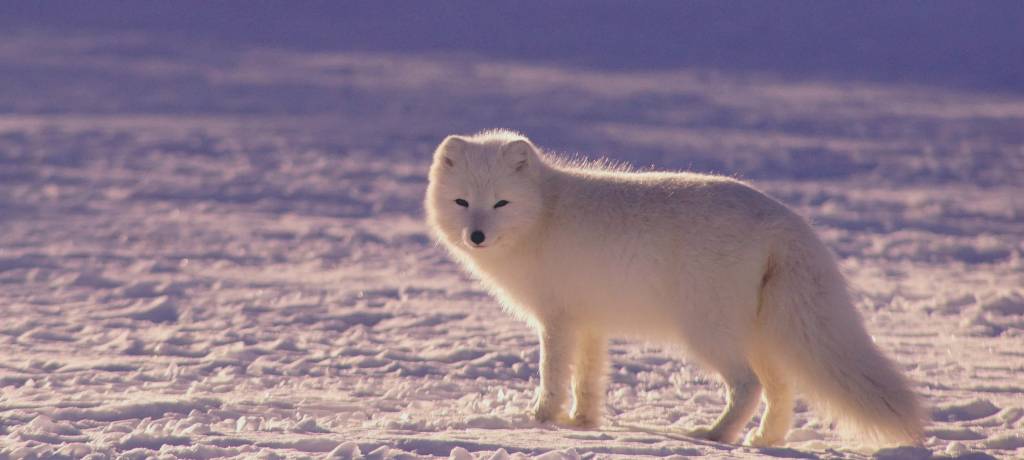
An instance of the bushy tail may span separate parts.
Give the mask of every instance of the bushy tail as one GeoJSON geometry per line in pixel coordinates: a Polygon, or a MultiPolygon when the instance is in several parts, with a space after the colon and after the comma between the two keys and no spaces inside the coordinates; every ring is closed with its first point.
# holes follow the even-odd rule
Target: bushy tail
{"type": "Polygon", "coordinates": [[[815,406],[823,410],[844,428],[851,428],[874,441],[885,443],[919,443],[923,435],[924,413],[916,395],[898,368],[875,346],[851,300],[846,284],[831,254],[808,227],[804,237],[790,243],[771,259],[762,290],[760,317],[766,338],[773,346],[778,365],[792,376],[796,384],[815,406]]]}

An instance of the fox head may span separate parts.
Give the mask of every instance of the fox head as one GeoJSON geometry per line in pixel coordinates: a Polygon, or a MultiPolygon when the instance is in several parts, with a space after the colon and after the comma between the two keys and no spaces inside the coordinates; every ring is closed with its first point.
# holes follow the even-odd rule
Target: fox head
{"type": "Polygon", "coordinates": [[[428,222],[443,242],[472,256],[482,251],[493,252],[514,247],[540,219],[542,211],[541,177],[543,165],[537,148],[524,137],[504,131],[494,131],[471,136],[449,136],[436,148],[430,170],[426,202],[428,222]]]}

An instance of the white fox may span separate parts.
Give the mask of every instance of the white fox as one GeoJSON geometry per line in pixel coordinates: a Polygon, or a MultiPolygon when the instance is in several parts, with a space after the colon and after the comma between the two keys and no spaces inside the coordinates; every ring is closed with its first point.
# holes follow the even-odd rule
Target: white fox
{"type": "Polygon", "coordinates": [[[727,388],[727,407],[711,427],[694,430],[691,435],[722,442],[736,443],[763,395],[767,408],[758,428],[745,441],[754,446],[781,444],[790,428],[796,388],[815,405],[874,440],[889,443],[920,442],[924,420],[919,400],[895,365],[880,352],[865,329],[831,253],[804,220],[786,206],[739,181],[727,177],[675,172],[642,172],[562,160],[541,152],[524,136],[502,129],[469,136],[448,136],[434,152],[425,204],[429,225],[454,256],[485,283],[507,310],[531,323],[540,336],[540,384],[533,414],[536,420],[597,427],[603,406],[607,337],[613,333],[680,343],[698,362],[720,374],[727,388]],[[575,405],[565,412],[571,391],[575,405]]]}

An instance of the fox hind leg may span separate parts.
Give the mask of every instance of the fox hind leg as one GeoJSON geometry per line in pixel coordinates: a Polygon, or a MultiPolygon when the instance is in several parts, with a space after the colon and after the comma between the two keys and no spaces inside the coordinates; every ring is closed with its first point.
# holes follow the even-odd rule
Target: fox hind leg
{"type": "Polygon", "coordinates": [[[764,397],[766,408],[758,429],[750,434],[746,440],[746,444],[759,447],[766,447],[780,444],[785,438],[791,426],[794,407],[794,396],[792,387],[785,379],[784,372],[768,359],[760,357],[753,361],[754,369],[764,388],[764,397]]]}
{"type": "Polygon", "coordinates": [[[689,435],[718,442],[733,443],[737,441],[742,430],[757,408],[761,391],[761,385],[756,375],[747,364],[737,365],[736,368],[722,374],[727,388],[727,404],[725,409],[714,424],[709,428],[702,428],[692,431],[689,435]]]}

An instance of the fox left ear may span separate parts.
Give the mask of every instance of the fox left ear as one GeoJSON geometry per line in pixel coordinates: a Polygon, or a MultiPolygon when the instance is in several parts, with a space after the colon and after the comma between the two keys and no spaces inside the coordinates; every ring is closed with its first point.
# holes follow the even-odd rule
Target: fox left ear
{"type": "Polygon", "coordinates": [[[536,151],[534,146],[528,141],[520,139],[512,141],[503,145],[500,151],[502,157],[502,161],[513,168],[516,172],[520,172],[529,167],[530,163],[536,160],[536,151]]]}
{"type": "Polygon", "coordinates": [[[461,158],[462,153],[467,145],[467,141],[460,136],[451,135],[446,137],[436,149],[434,155],[434,159],[435,163],[443,163],[446,167],[450,168],[454,167],[456,160],[452,158],[458,156],[461,158]]]}

